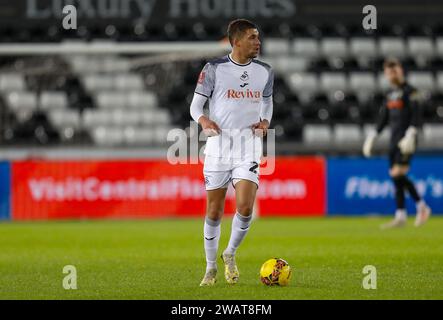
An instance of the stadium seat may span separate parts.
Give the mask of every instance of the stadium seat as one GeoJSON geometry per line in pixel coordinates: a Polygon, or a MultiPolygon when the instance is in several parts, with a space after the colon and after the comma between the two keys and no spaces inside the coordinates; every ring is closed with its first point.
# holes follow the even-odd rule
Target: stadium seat
{"type": "Polygon", "coordinates": [[[293,42],[292,48],[293,50],[293,54],[298,57],[306,57],[313,58],[318,56],[320,52],[319,47],[318,41],[314,39],[310,38],[296,38],[293,42]]]}
{"type": "Polygon", "coordinates": [[[91,92],[102,91],[110,91],[114,90],[123,91],[127,90],[130,91],[140,91],[144,89],[144,85],[143,80],[140,75],[136,74],[118,74],[114,76],[108,74],[106,75],[100,75],[95,74],[84,76],[83,80],[84,82],[85,88],[91,92]]]}
{"type": "Polygon", "coordinates": [[[287,39],[283,38],[268,38],[263,41],[263,50],[264,54],[272,56],[284,55],[288,55],[289,53],[289,42],[287,39]]]}
{"type": "Polygon", "coordinates": [[[101,127],[94,128],[92,131],[92,138],[95,143],[99,146],[112,146],[121,145],[124,141],[123,129],[116,127],[111,127],[99,126],[101,127]]]}
{"type": "Polygon", "coordinates": [[[443,57],[443,37],[438,37],[436,40],[436,54],[441,57],[443,57]]]}
{"type": "Polygon", "coordinates": [[[28,110],[32,111],[36,109],[37,109],[37,97],[36,93],[32,92],[11,92],[6,95],[6,103],[12,111],[17,112],[21,110],[28,110]]]}
{"type": "Polygon", "coordinates": [[[353,143],[361,143],[362,139],[362,133],[359,126],[354,124],[335,124],[333,132],[333,136],[335,143],[342,144],[342,143],[346,144],[353,143]]]}
{"type": "Polygon", "coordinates": [[[349,83],[350,89],[354,91],[358,95],[360,91],[365,91],[365,93],[370,92],[374,92],[377,88],[375,79],[373,73],[367,72],[354,72],[349,74],[349,83]]]}
{"type": "Polygon", "coordinates": [[[140,112],[140,114],[141,124],[144,125],[149,126],[153,126],[156,124],[155,120],[155,111],[151,110],[144,110],[140,112]]]}
{"type": "Polygon", "coordinates": [[[109,57],[99,58],[99,71],[102,72],[127,73],[130,69],[131,67],[130,60],[121,57],[107,56],[109,57]]]}
{"type": "Polygon", "coordinates": [[[85,89],[89,91],[89,92],[106,91],[110,91],[114,90],[114,77],[110,75],[89,74],[91,75],[86,75],[82,78],[85,89]]]}
{"type": "Polygon", "coordinates": [[[155,123],[159,124],[160,125],[165,125],[170,124],[171,119],[170,118],[168,111],[160,109],[161,110],[156,110],[154,113],[154,117],[155,123]]]}
{"type": "Polygon", "coordinates": [[[150,92],[146,91],[140,92],[134,91],[136,92],[129,92],[128,95],[128,106],[132,108],[150,108],[148,109],[154,108],[158,106],[158,100],[157,96],[154,92],[150,92]]]}
{"type": "Polygon", "coordinates": [[[141,75],[137,74],[118,74],[115,78],[115,89],[117,90],[126,91],[142,91],[144,88],[144,83],[142,78],[141,75]]]}
{"type": "Polygon", "coordinates": [[[126,144],[134,146],[147,145],[151,145],[154,141],[154,130],[150,128],[146,128],[128,127],[129,128],[125,128],[123,132],[124,136],[124,140],[126,144]]]}
{"type": "Polygon", "coordinates": [[[66,93],[63,91],[45,91],[47,92],[42,92],[39,98],[39,103],[41,108],[45,110],[52,109],[66,109],[68,106],[68,101],[66,93]]]}
{"type": "Polygon", "coordinates": [[[423,91],[429,92],[429,93],[434,91],[435,87],[435,83],[434,78],[431,72],[409,72],[407,76],[408,83],[420,90],[423,91]]]}
{"type": "Polygon", "coordinates": [[[171,123],[171,120],[168,111],[163,109],[158,109],[160,110],[147,110],[141,111],[139,115],[141,120],[141,124],[149,126],[157,125],[161,126],[162,125],[166,125],[171,123]]]}
{"type": "Polygon", "coordinates": [[[330,143],[332,139],[331,132],[331,128],[327,125],[319,125],[309,124],[304,126],[303,131],[303,139],[305,143],[310,144],[325,144],[330,143]]]}
{"type": "Polygon", "coordinates": [[[404,57],[406,53],[406,49],[405,44],[403,40],[397,37],[383,37],[379,39],[379,55],[383,56],[384,57],[395,57],[400,58],[404,57]]]}
{"type": "Polygon", "coordinates": [[[423,136],[424,142],[427,146],[431,146],[435,148],[439,147],[439,148],[443,147],[443,126],[440,122],[440,124],[424,124],[423,127],[423,136]]]}
{"type": "Polygon", "coordinates": [[[79,112],[75,110],[70,110],[56,109],[54,110],[50,110],[48,114],[49,119],[53,126],[59,130],[63,129],[67,127],[78,128],[81,126],[81,121],[79,112]]]}
{"type": "Polygon", "coordinates": [[[70,56],[66,58],[66,60],[71,67],[73,71],[74,72],[79,74],[96,73],[100,71],[96,60],[89,57],[78,55],[74,55],[76,56],[70,56]]]}
{"type": "Polygon", "coordinates": [[[129,110],[122,108],[118,109],[116,109],[112,111],[112,120],[114,125],[119,126],[135,126],[141,122],[140,113],[139,111],[135,110],[129,110]]]}
{"type": "Polygon", "coordinates": [[[348,90],[348,85],[347,80],[345,74],[336,72],[338,73],[325,72],[327,73],[322,73],[320,76],[320,85],[322,90],[329,93],[334,92],[339,90],[344,92],[348,90]]]}
{"type": "Polygon", "coordinates": [[[102,92],[98,92],[95,98],[96,105],[100,108],[104,109],[123,108],[128,104],[127,100],[127,95],[128,94],[123,91],[100,91],[102,92]]]}
{"type": "Polygon", "coordinates": [[[323,38],[320,42],[320,49],[323,56],[328,58],[341,57],[346,57],[348,54],[348,48],[346,40],[342,38],[323,38]]]}
{"type": "Polygon", "coordinates": [[[0,92],[19,91],[24,91],[26,86],[25,87],[25,82],[24,78],[21,74],[13,73],[7,73],[9,74],[2,73],[4,74],[0,74],[0,92]]]}
{"type": "Polygon", "coordinates": [[[432,39],[428,37],[411,37],[407,39],[408,52],[411,57],[417,57],[430,58],[434,56],[434,45],[432,39]]]}
{"type": "Polygon", "coordinates": [[[94,128],[98,126],[105,126],[109,125],[113,122],[112,115],[108,110],[97,110],[91,109],[89,110],[85,110],[83,113],[83,125],[87,128],[94,128]]]}
{"type": "Polygon", "coordinates": [[[73,71],[79,74],[88,74],[104,72],[126,72],[130,69],[130,65],[129,60],[121,58],[110,56],[106,56],[94,58],[83,56],[73,56],[67,60],[71,67],[73,71]]]}
{"type": "Polygon", "coordinates": [[[372,58],[376,56],[377,54],[377,47],[374,39],[370,38],[365,38],[360,37],[356,38],[351,38],[350,41],[349,45],[350,49],[350,53],[357,58],[372,58]]]}
{"type": "Polygon", "coordinates": [[[282,75],[286,75],[290,73],[297,72],[302,72],[307,70],[309,63],[309,59],[300,57],[286,56],[281,56],[279,57],[266,57],[264,60],[271,65],[275,72],[282,75]]]}
{"type": "Polygon", "coordinates": [[[311,94],[319,90],[319,83],[317,75],[313,73],[305,73],[299,72],[301,73],[294,73],[289,76],[288,81],[289,87],[292,92],[296,93],[298,92],[306,94],[311,94]]]}

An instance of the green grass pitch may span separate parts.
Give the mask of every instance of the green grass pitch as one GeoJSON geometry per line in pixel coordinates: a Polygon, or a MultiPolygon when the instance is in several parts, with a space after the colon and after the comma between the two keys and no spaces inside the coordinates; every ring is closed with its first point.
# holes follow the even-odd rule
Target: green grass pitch
{"type": "MultiPolygon", "coordinates": [[[[240,271],[240,282],[232,287],[226,283],[223,276],[223,266],[219,260],[218,283],[213,287],[198,287],[205,268],[202,231],[203,219],[179,220],[101,221],[18,223],[0,223],[0,299],[248,299],[443,299],[443,218],[432,217],[428,224],[418,229],[414,228],[412,219],[404,229],[381,231],[378,226],[388,218],[324,218],[302,219],[259,219],[254,221],[250,231],[237,254],[237,261],[240,271]],[[293,268],[293,277],[289,287],[266,287],[260,283],[258,273],[262,262],[273,257],[281,257],[287,260],[293,268]],[[362,286],[364,275],[361,271],[365,265],[374,265],[377,269],[377,290],[365,290],[362,286]],[[62,271],[65,265],[74,265],[77,270],[77,290],[65,290],[61,284],[65,275],[62,271]]],[[[231,218],[223,219],[220,244],[222,249],[226,246],[230,231],[231,218]]]]}

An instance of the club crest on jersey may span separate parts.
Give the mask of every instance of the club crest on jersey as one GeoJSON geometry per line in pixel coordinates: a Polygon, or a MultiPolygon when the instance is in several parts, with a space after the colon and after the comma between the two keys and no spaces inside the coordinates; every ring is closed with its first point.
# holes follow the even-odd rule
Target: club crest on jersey
{"type": "Polygon", "coordinates": [[[398,100],[402,98],[403,96],[403,91],[401,90],[397,90],[392,92],[391,92],[388,97],[391,100],[398,100]]]}
{"type": "Polygon", "coordinates": [[[388,99],[387,104],[388,109],[402,109],[404,106],[404,102],[402,99],[403,95],[403,91],[401,90],[397,90],[392,92],[388,95],[388,99]]]}
{"type": "Polygon", "coordinates": [[[202,71],[199,76],[198,81],[199,84],[202,84],[205,78],[205,73],[206,72],[202,71]]]}
{"type": "Polygon", "coordinates": [[[249,80],[249,74],[248,76],[247,71],[243,71],[245,72],[240,76],[240,80],[245,81],[249,80]]]}
{"type": "Polygon", "coordinates": [[[260,99],[261,97],[261,91],[255,90],[257,91],[255,91],[248,89],[244,90],[240,90],[228,89],[226,93],[227,100],[228,99],[260,99]]]}

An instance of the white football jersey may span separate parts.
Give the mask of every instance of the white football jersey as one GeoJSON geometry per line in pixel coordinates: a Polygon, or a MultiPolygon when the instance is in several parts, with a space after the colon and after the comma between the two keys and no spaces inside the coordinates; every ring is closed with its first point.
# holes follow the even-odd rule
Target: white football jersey
{"type": "Polygon", "coordinates": [[[253,156],[255,160],[262,150],[261,139],[252,134],[251,126],[260,121],[260,113],[264,97],[272,97],[273,91],[274,74],[270,66],[254,58],[248,63],[243,65],[235,62],[228,56],[213,60],[207,63],[200,74],[196,88],[194,92],[209,98],[209,118],[223,130],[221,135],[208,138],[206,145],[205,154],[211,156],[229,158],[244,158],[244,156],[253,156]]]}

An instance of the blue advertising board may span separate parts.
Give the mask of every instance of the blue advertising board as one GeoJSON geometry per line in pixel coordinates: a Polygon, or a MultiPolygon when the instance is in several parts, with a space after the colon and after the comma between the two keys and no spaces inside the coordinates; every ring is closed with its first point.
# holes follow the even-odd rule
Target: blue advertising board
{"type": "MultiPolygon", "coordinates": [[[[395,213],[394,187],[388,173],[389,169],[387,159],[383,158],[329,158],[327,164],[327,200],[328,214],[332,215],[353,214],[391,214],[395,213]]],[[[434,213],[443,213],[443,157],[426,157],[415,157],[412,161],[409,176],[416,186],[419,193],[431,207],[434,213]]],[[[408,213],[415,214],[415,204],[407,193],[406,200],[408,213]]]]}
{"type": "Polygon", "coordinates": [[[11,188],[10,175],[10,162],[0,162],[0,220],[6,219],[10,219],[10,203],[11,197],[10,192],[11,188]]]}

